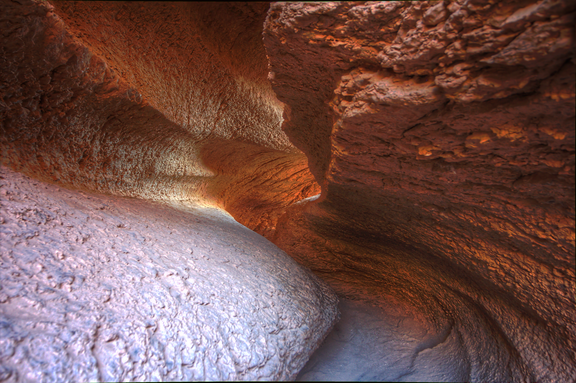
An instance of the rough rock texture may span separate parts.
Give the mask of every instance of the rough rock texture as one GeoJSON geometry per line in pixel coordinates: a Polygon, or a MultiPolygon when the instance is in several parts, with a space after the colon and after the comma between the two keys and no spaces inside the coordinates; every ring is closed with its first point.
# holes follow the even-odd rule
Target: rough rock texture
{"type": "MultiPolygon", "coordinates": [[[[2,163],[36,178],[86,190],[157,199],[174,199],[207,198],[206,185],[210,184],[219,189],[230,187],[225,179],[208,167],[199,156],[203,146],[208,145],[207,152],[217,152],[220,148],[209,143],[226,141],[222,159],[232,150],[236,153],[235,163],[248,163],[250,154],[243,149],[248,143],[267,150],[277,158],[289,157],[287,161],[306,162],[304,155],[293,147],[281,130],[282,106],[276,99],[267,79],[267,63],[261,32],[268,5],[263,3],[247,4],[100,2],[14,2],[5,0],[1,4],[2,38],[0,42],[2,83],[0,108],[2,163]]],[[[306,188],[315,182],[309,174],[297,189],[306,188]]],[[[279,193],[299,194],[299,190],[284,190],[279,193]]],[[[277,184],[269,193],[273,196],[279,190],[277,184]]],[[[278,173],[275,169],[268,166],[268,173],[278,173]]],[[[238,217],[240,221],[259,218],[238,217]]]]}
{"type": "MultiPolygon", "coordinates": [[[[185,379],[191,365],[166,345],[194,343],[204,330],[188,326],[197,313],[211,325],[228,316],[227,305],[235,305],[231,287],[247,284],[266,297],[257,281],[276,281],[294,296],[276,297],[290,308],[284,321],[303,324],[292,331],[268,334],[267,315],[284,309],[257,306],[261,312],[230,320],[265,336],[266,346],[258,340],[249,351],[255,367],[228,334],[235,329],[210,327],[195,355],[208,378],[292,378],[335,319],[335,301],[328,291],[323,304],[302,300],[300,286],[320,283],[313,278],[292,281],[264,266],[250,278],[226,271],[234,266],[213,261],[222,255],[255,247],[272,267],[281,253],[261,238],[230,221],[225,208],[237,221],[265,236],[327,281],[343,298],[343,320],[299,378],[324,380],[331,373],[344,379],[507,381],[570,381],[576,374],[576,318],[574,261],[575,69],[574,19],[576,3],[566,0],[280,3],[49,2],[0,0],[0,165],[60,186],[115,195],[106,197],[56,189],[34,190],[22,176],[5,169],[7,194],[2,249],[2,289],[21,289],[22,297],[0,302],[4,315],[12,315],[1,339],[17,339],[15,349],[6,341],[0,377],[35,379],[64,365],[52,350],[67,341],[80,345],[82,368],[70,371],[69,379],[130,379],[143,370],[143,379],[185,379]],[[57,326],[32,329],[28,315],[77,307],[67,302],[79,282],[78,293],[87,317],[59,317],[50,322],[98,328],[100,310],[116,325],[93,332],[56,341],[57,326]],[[126,324],[147,288],[159,298],[149,305],[175,327],[128,337],[132,328],[141,329],[145,313],[133,324],[126,324]],[[178,300],[164,284],[180,280],[191,296],[207,287],[222,311],[210,317],[211,307],[178,300]],[[191,261],[206,284],[196,286],[168,274],[141,288],[138,279],[191,261]],[[135,200],[119,199],[118,195],[211,207],[182,212],[135,200]],[[103,283],[117,283],[117,298],[134,310],[108,309],[103,283]],[[129,227],[109,228],[133,234],[116,238],[97,228],[105,221],[118,225],[130,220],[129,227]],[[188,253],[190,243],[217,234],[201,252],[208,260],[188,253]],[[112,215],[96,209],[92,201],[107,201],[117,209],[112,215]],[[283,334],[300,347],[283,354],[283,334]],[[131,347],[131,341],[147,345],[144,360],[131,347]],[[172,242],[169,231],[176,227],[182,236],[172,242]],[[135,255],[159,265],[138,265],[135,255]],[[46,285],[55,291],[50,298],[41,298],[46,285]],[[147,217],[158,217],[151,233],[147,217]],[[159,244],[141,244],[150,235],[159,244]],[[30,195],[30,201],[9,200],[30,195]],[[227,250],[209,252],[229,243],[227,250]],[[109,258],[115,268],[103,268],[109,258]],[[166,252],[172,260],[155,257],[166,252]]],[[[306,275],[293,264],[290,273],[306,275]]]]}
{"type": "Polygon", "coordinates": [[[200,139],[213,138],[239,139],[277,149],[287,149],[293,147],[280,129],[282,107],[275,98],[267,78],[267,60],[261,41],[261,32],[268,7],[268,3],[222,3],[216,4],[191,2],[159,3],[150,4],[131,2],[54,2],[55,10],[65,23],[70,33],[88,47],[93,54],[103,57],[114,72],[168,119],[200,139]]]}
{"type": "Polygon", "coordinates": [[[307,154],[311,171],[322,186],[322,196],[314,202],[294,206],[278,221],[274,242],[332,284],[344,296],[400,301],[416,307],[426,319],[422,326],[441,335],[448,327],[466,351],[467,381],[566,381],[576,374],[576,334],[574,234],[575,47],[574,22],[576,2],[547,0],[506,2],[480,1],[329,3],[272,3],[265,27],[264,40],[270,62],[270,78],[279,100],[287,104],[283,128],[294,144],[307,154]]]}
{"type": "Polygon", "coordinates": [[[295,377],[337,316],[335,295],[324,283],[267,240],[239,224],[222,210],[200,206],[177,204],[173,207],[145,201],[64,190],[52,185],[36,181],[2,167],[0,171],[0,282],[0,380],[58,382],[66,381],[237,380],[282,380],[295,377]]]}
{"type": "Polygon", "coordinates": [[[211,199],[217,202],[241,223],[269,239],[274,236],[278,220],[290,206],[320,193],[320,187],[315,181],[308,168],[306,158],[300,153],[283,153],[251,144],[240,144],[217,140],[203,146],[201,151],[204,163],[218,175],[215,182],[211,182],[207,188],[207,192],[211,199]]]}
{"type": "Polygon", "coordinates": [[[261,34],[268,4],[10,1],[0,0],[0,164],[32,177],[72,189],[179,203],[184,212],[117,197],[87,196],[46,185],[3,170],[2,189],[1,297],[0,380],[16,381],[288,379],[295,376],[336,320],[336,298],[327,286],[301,268],[263,238],[237,224],[222,208],[228,209],[240,221],[268,236],[285,207],[320,191],[306,166],[306,159],[281,130],[283,107],[276,98],[267,79],[267,61],[261,34]],[[210,208],[189,209],[191,201],[210,208]],[[259,182],[247,188],[244,178],[259,182]]]}

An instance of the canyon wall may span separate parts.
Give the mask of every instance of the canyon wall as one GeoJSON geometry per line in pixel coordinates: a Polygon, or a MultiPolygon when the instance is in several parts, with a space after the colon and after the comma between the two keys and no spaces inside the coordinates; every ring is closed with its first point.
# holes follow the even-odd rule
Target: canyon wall
{"type": "Polygon", "coordinates": [[[273,241],[332,285],[343,296],[398,302],[415,310],[423,325],[444,341],[457,342],[466,351],[453,357],[462,361],[465,381],[569,381],[574,374],[576,337],[574,230],[575,51],[574,36],[575,2],[566,1],[443,1],[435,2],[272,3],[265,26],[264,41],[270,61],[270,79],[279,100],[287,104],[283,128],[293,143],[307,155],[310,169],[323,190],[318,200],[293,206],[279,221],[273,241]]]}
{"type": "Polygon", "coordinates": [[[270,59],[271,81],[279,100],[287,104],[290,113],[283,127],[293,143],[307,154],[311,170],[322,187],[320,200],[291,208],[278,225],[274,242],[329,282],[344,296],[388,297],[417,309],[427,326],[458,340],[468,352],[462,359],[469,372],[464,381],[545,381],[570,380],[574,373],[576,332],[574,296],[574,25],[576,4],[566,1],[514,2],[445,1],[441,2],[376,2],[372,3],[272,4],[266,23],[264,42],[270,59]]]}
{"type": "MultiPolygon", "coordinates": [[[[0,0],[0,124],[2,229],[0,306],[4,324],[0,379],[29,379],[293,379],[337,319],[335,290],[342,299],[343,321],[324,346],[334,347],[347,336],[339,331],[354,324],[367,342],[347,344],[357,360],[366,359],[364,378],[389,380],[530,381],[570,381],[576,373],[576,334],[574,233],[575,189],[575,3],[567,0],[279,3],[58,2],[0,0]],[[68,346],[82,362],[69,372],[70,360],[54,357],[68,346]],[[263,238],[239,225],[261,234],[329,284],[320,281],[263,238]],[[369,358],[353,352],[370,344],[369,358]],[[195,343],[194,357],[181,345],[195,343]]],[[[323,358],[337,351],[320,349],[302,377],[319,378],[323,358]]]]}
{"type": "Polygon", "coordinates": [[[0,381],[243,380],[294,378],[335,322],[338,314],[335,292],[268,241],[236,222],[223,208],[236,213],[238,221],[273,227],[284,207],[319,191],[306,165],[306,159],[281,130],[283,107],[277,100],[267,79],[267,60],[262,41],[262,30],[269,4],[0,1],[0,146],[1,150],[0,283],[0,381]],[[253,185],[242,194],[229,192],[232,186],[261,179],[260,196],[253,185]],[[257,210],[243,220],[242,212],[257,210]]]}
{"type": "Polygon", "coordinates": [[[218,184],[218,165],[204,162],[200,157],[201,149],[208,152],[226,151],[219,158],[233,154],[237,163],[247,162],[250,152],[264,148],[278,156],[305,157],[293,147],[281,129],[283,106],[276,100],[267,78],[267,59],[260,39],[268,4],[210,5],[206,3],[64,2],[25,2],[21,4],[5,1],[3,7],[2,65],[3,91],[3,109],[2,162],[17,170],[44,180],[87,190],[157,199],[207,198],[206,183],[218,184]],[[240,145],[236,150],[229,150],[236,142],[240,145]]]}

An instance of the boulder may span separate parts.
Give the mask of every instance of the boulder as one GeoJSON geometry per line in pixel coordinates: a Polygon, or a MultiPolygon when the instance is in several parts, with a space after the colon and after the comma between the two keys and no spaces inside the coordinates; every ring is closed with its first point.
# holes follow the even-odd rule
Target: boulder
{"type": "Polygon", "coordinates": [[[287,380],[295,377],[330,329],[337,316],[337,297],[327,285],[267,240],[238,223],[223,210],[205,206],[179,203],[168,204],[63,189],[28,177],[3,167],[0,171],[0,224],[0,282],[0,376],[3,381],[118,381],[287,380]]]}

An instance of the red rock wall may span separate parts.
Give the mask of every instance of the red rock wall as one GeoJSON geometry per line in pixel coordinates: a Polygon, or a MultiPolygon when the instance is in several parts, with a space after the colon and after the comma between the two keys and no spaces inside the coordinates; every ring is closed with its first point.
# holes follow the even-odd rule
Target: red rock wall
{"type": "MultiPolygon", "coordinates": [[[[249,153],[242,150],[242,145],[251,144],[265,148],[279,158],[286,156],[305,162],[303,155],[293,147],[281,130],[282,106],[276,99],[267,79],[267,60],[260,36],[268,5],[264,3],[246,4],[170,3],[54,2],[3,3],[2,72],[2,163],[40,179],[73,187],[116,194],[166,199],[208,198],[218,204],[222,201],[206,196],[206,184],[220,189],[229,187],[227,181],[200,158],[202,147],[210,153],[220,150],[215,141],[227,140],[227,148],[236,143],[241,146],[232,151],[235,163],[245,163],[249,153]]],[[[295,186],[302,188],[315,181],[308,175],[306,185],[295,186]]]]}
{"type": "Polygon", "coordinates": [[[35,178],[75,188],[154,199],[196,199],[226,208],[237,220],[264,235],[326,279],[345,297],[387,300],[413,314],[435,340],[448,334],[458,341],[467,381],[569,381],[575,373],[576,325],[574,259],[574,125],[575,87],[574,2],[566,0],[518,1],[505,2],[460,0],[436,2],[383,2],[283,3],[265,4],[3,1],[0,5],[0,134],[1,163],[35,178]],[[295,203],[323,191],[319,199],[295,203]]]}
{"type": "Polygon", "coordinates": [[[276,100],[266,78],[267,72],[266,55],[261,43],[261,29],[268,7],[267,3],[248,3],[211,5],[207,3],[156,3],[152,4],[133,2],[55,2],[55,11],[66,24],[69,31],[95,54],[106,59],[111,68],[132,87],[142,94],[143,99],[173,122],[179,125],[199,139],[214,138],[239,139],[278,149],[288,149],[292,146],[279,129],[282,107],[276,100]]]}
{"type": "Polygon", "coordinates": [[[471,380],[569,380],[574,373],[576,336],[574,233],[574,91],[574,20],[576,5],[571,1],[513,2],[446,1],[434,2],[316,3],[276,3],[271,6],[264,33],[271,71],[270,78],[279,100],[286,103],[289,117],[282,126],[296,146],[307,154],[311,171],[323,188],[320,201],[291,208],[279,223],[274,241],[305,265],[313,269],[345,295],[391,297],[418,308],[437,332],[448,325],[457,329],[470,353],[471,380]]]}

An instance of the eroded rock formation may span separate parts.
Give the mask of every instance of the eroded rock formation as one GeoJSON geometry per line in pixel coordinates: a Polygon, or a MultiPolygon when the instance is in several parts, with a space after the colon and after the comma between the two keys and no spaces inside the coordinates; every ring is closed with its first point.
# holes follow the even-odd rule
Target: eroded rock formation
{"type": "Polygon", "coordinates": [[[568,1],[514,2],[446,1],[442,2],[385,2],[363,3],[273,4],[266,22],[264,39],[270,62],[270,78],[279,100],[290,106],[284,129],[295,144],[307,154],[312,172],[323,188],[320,200],[291,208],[276,227],[275,243],[330,282],[343,295],[392,297],[415,307],[438,334],[448,331],[468,350],[464,362],[469,373],[459,379],[478,381],[544,381],[567,380],[574,374],[576,330],[574,295],[574,20],[576,5],[568,1]]]}
{"type": "Polygon", "coordinates": [[[301,268],[274,245],[234,222],[220,207],[228,208],[243,223],[272,227],[284,208],[319,191],[306,166],[306,158],[281,132],[282,105],[277,101],[267,79],[267,61],[261,37],[268,4],[147,3],[4,1],[0,2],[1,57],[0,109],[2,164],[27,175],[70,188],[116,195],[105,197],[54,188],[2,168],[1,294],[2,340],[0,380],[16,381],[137,380],[182,380],[293,379],[337,319],[336,297],[326,284],[301,268]],[[177,210],[121,198],[117,195],[156,200],[176,206],[177,210]],[[261,196],[242,185],[247,181],[260,182],[261,196]],[[240,192],[231,195],[230,186],[240,192]]]}
{"type": "MultiPolygon", "coordinates": [[[[231,221],[228,215],[267,238],[325,280],[341,297],[342,321],[299,378],[307,379],[346,379],[497,381],[568,381],[576,372],[576,334],[574,234],[574,126],[575,86],[574,1],[563,0],[497,2],[470,0],[426,2],[228,3],[51,2],[2,0],[0,7],[0,109],[2,164],[36,179],[70,188],[113,195],[103,196],[56,189],[3,169],[2,284],[27,294],[2,297],[1,308],[22,307],[20,322],[27,312],[60,310],[65,303],[36,303],[34,286],[54,290],[55,298],[103,290],[101,281],[112,279],[135,311],[143,282],[160,297],[151,307],[165,307],[158,318],[175,326],[151,336],[145,329],[137,338],[154,357],[143,362],[126,339],[131,327],[105,335],[74,338],[84,351],[92,341],[98,356],[83,356],[85,368],[74,377],[106,379],[137,378],[293,378],[332,325],[336,314],[334,295],[321,283],[285,258],[278,249],[231,221]],[[72,270],[69,262],[80,256],[90,260],[93,270],[105,270],[93,248],[119,268],[144,276],[121,280],[110,270],[85,285],[74,285],[84,271],[72,270]],[[206,336],[200,328],[185,328],[183,318],[208,324],[206,349],[197,349],[195,362],[185,362],[187,351],[164,348],[206,336]],[[219,260],[245,260],[256,251],[262,275],[250,268],[251,278],[228,273],[219,260]],[[218,305],[206,307],[171,295],[171,281],[176,279],[191,296],[214,292],[218,305]],[[198,265],[194,278],[207,280],[203,287],[188,283],[179,272],[164,275],[160,271],[198,265]],[[223,323],[253,328],[245,340],[252,348],[230,343],[234,330],[223,323]],[[234,301],[231,291],[242,286],[255,295],[234,301]],[[276,331],[258,321],[280,312],[276,331]],[[116,207],[112,215],[89,209],[102,202],[116,207]],[[150,199],[177,206],[178,210],[118,196],[150,199]],[[114,223],[129,220],[129,227],[97,229],[102,222],[114,223]],[[284,294],[264,299],[267,281],[284,294]],[[64,279],[55,283],[42,279],[48,268],[64,279]],[[190,243],[200,243],[203,259],[188,253],[190,243]],[[140,267],[126,244],[152,264],[140,267]],[[106,237],[118,229],[130,234],[114,240],[106,237]],[[157,218],[156,233],[145,227],[151,217],[157,218]],[[116,368],[97,366],[103,356],[116,368]],[[180,227],[173,242],[167,228],[180,227]],[[53,262],[51,256],[65,253],[71,256],[53,262]],[[223,276],[218,282],[206,277],[213,272],[223,276]],[[228,307],[242,315],[230,318],[228,307]],[[311,286],[304,296],[298,286],[311,286]],[[159,242],[144,245],[147,236],[159,242]],[[57,226],[69,221],[70,231],[57,226]]],[[[0,356],[5,375],[16,381],[23,371],[44,372],[48,359],[26,359],[24,348],[62,345],[48,334],[0,356]]],[[[89,316],[108,308],[95,292],[82,316],[64,319],[98,329],[99,320],[89,316]]],[[[109,311],[105,320],[128,323],[124,312],[109,311]]],[[[32,329],[5,327],[10,337],[32,329]]],[[[146,323],[145,314],[138,315],[136,328],[146,323]]]]}
{"type": "Polygon", "coordinates": [[[200,206],[166,206],[144,201],[65,190],[27,177],[2,167],[0,195],[2,231],[0,235],[2,255],[0,302],[0,377],[4,381],[165,381],[287,379],[295,377],[336,317],[336,296],[324,283],[267,240],[239,224],[222,210],[200,206]]]}

